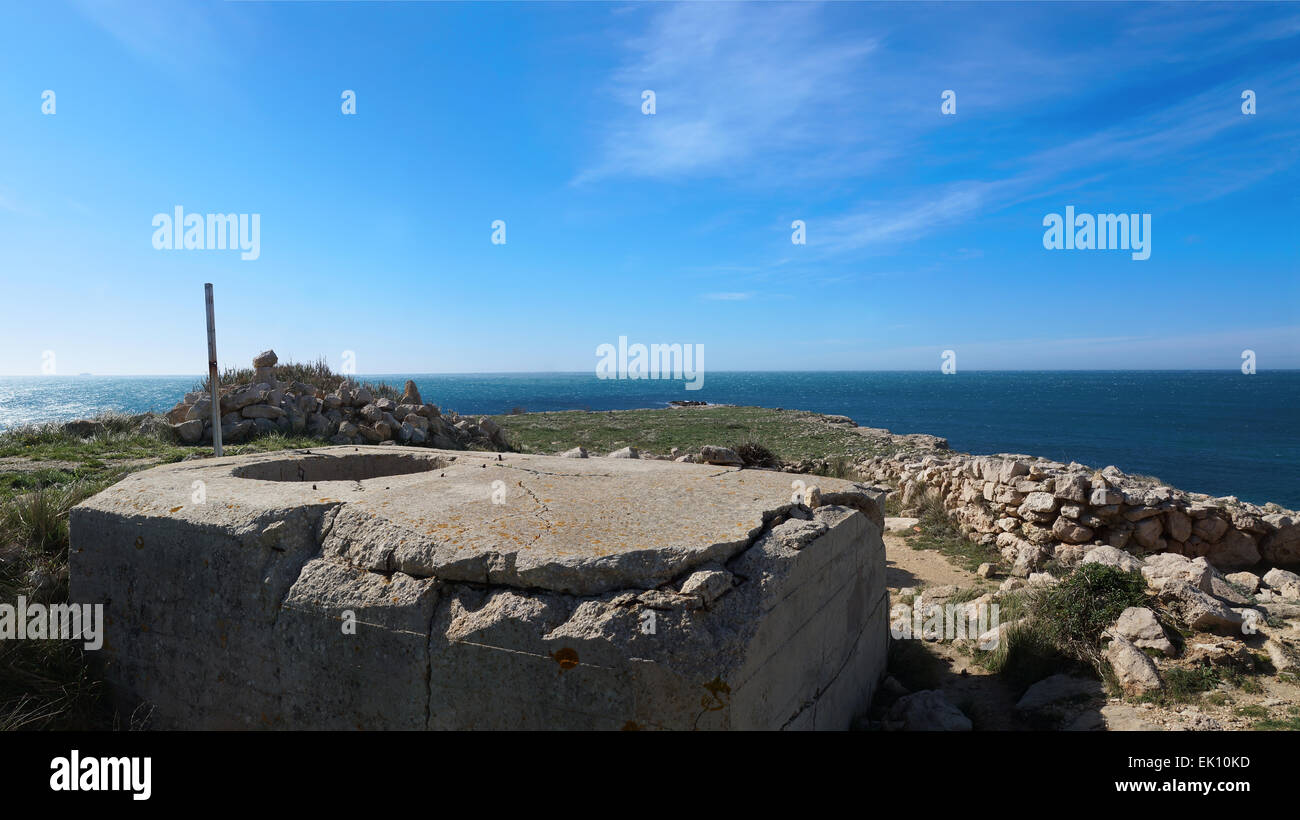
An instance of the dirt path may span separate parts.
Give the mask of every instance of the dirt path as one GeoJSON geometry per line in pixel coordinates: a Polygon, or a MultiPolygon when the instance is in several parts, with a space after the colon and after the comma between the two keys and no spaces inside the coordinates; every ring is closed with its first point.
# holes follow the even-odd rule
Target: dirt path
{"type": "MultiPolygon", "coordinates": [[[[978,730],[1009,730],[1021,728],[1013,716],[1018,694],[997,677],[974,662],[972,658],[948,642],[913,641],[903,655],[907,660],[908,670],[895,670],[901,681],[914,690],[919,687],[940,689],[948,700],[964,711],[978,730]]],[[[900,603],[900,590],[909,588],[918,589],[950,585],[989,591],[996,589],[995,584],[953,565],[939,551],[913,549],[899,533],[886,532],[884,536],[886,551],[886,583],[890,591],[891,605],[900,603]]]]}
{"type": "Polygon", "coordinates": [[[891,592],[891,601],[897,594],[899,589],[911,587],[950,585],[969,587],[985,581],[975,575],[953,566],[942,554],[934,550],[917,550],[910,547],[901,535],[886,531],[884,538],[886,549],[886,582],[891,592]]]}

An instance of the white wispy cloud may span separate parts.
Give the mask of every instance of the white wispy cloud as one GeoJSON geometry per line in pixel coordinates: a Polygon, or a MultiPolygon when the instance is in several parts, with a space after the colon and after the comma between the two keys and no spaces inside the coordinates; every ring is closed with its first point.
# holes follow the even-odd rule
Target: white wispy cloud
{"type": "Polygon", "coordinates": [[[743,301],[751,299],[754,295],[752,292],[719,292],[703,294],[703,298],[710,300],[723,301],[743,301]]]}
{"type": "MultiPolygon", "coordinates": [[[[580,183],[618,177],[684,180],[729,176],[769,189],[830,183],[838,189],[825,206],[805,205],[799,215],[808,222],[808,249],[818,255],[845,254],[910,242],[1026,201],[1117,186],[1135,200],[1205,201],[1240,189],[1296,164],[1293,127],[1264,129],[1238,111],[1241,78],[1229,76],[1191,96],[1163,98],[1139,93],[1146,74],[1180,55],[1196,56],[1207,37],[1224,59],[1258,44],[1300,35],[1300,16],[1243,27],[1240,13],[1212,8],[1196,14],[1164,7],[1133,14],[1133,24],[1093,47],[1067,52],[1025,34],[1050,24],[1034,9],[1031,22],[956,13],[956,26],[936,31],[928,48],[945,59],[919,62],[897,43],[922,22],[922,13],[893,9],[872,18],[877,31],[855,41],[839,39],[822,7],[814,5],[687,4],[656,8],[643,35],[626,42],[627,58],[611,84],[628,113],[608,123],[595,160],[576,177],[580,183]],[[929,133],[954,121],[937,116],[939,91],[949,82],[958,87],[961,124],[978,119],[981,134],[1014,133],[1020,121],[1079,92],[1082,77],[1088,94],[1115,92],[1114,116],[1048,147],[1023,138],[984,148],[973,142],[971,160],[934,152],[929,133]],[[947,181],[905,180],[872,185],[900,162],[912,167],[941,164],[955,171],[947,181]],[[642,89],[656,90],[658,114],[644,117],[638,107],[642,89]],[[844,205],[845,190],[877,189],[872,199],[844,205]],[[910,77],[899,66],[919,66],[910,77]]],[[[1293,114],[1300,80],[1284,72],[1251,79],[1252,85],[1267,90],[1271,114],[1293,114]]]]}
{"type": "Polygon", "coordinates": [[[578,174],[577,183],[618,176],[649,177],[750,174],[783,156],[791,163],[782,172],[806,172],[813,165],[827,165],[827,150],[856,168],[883,161],[882,151],[863,150],[852,134],[829,135],[820,127],[821,113],[847,105],[853,85],[852,78],[877,46],[876,40],[838,40],[824,29],[815,5],[753,6],[730,3],[689,3],[656,9],[644,34],[627,42],[628,59],[612,79],[610,92],[627,110],[606,126],[597,160],[578,174]],[[655,91],[657,114],[645,115],[640,112],[641,93],[648,89],[655,91]]]}

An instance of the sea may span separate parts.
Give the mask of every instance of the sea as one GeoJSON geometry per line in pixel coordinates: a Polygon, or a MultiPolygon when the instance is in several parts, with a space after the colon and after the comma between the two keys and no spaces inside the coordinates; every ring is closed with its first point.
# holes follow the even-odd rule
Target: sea
{"type": "MultiPolygon", "coordinates": [[[[664,407],[674,400],[799,409],[850,416],[860,425],[886,428],[897,433],[927,433],[947,438],[952,449],[972,453],[1022,453],[1153,476],[1181,489],[1300,509],[1300,370],[1242,373],[1238,371],[968,371],[951,374],[936,372],[707,372],[700,390],[686,390],[683,381],[597,379],[593,373],[504,374],[384,374],[356,377],[363,381],[383,381],[400,388],[407,378],[414,380],[425,400],[464,414],[504,414],[520,408],[527,411],[604,410],[664,407]]],[[[25,424],[81,418],[106,410],[126,412],[164,411],[199,383],[200,376],[81,376],[0,377],[0,429],[25,424]]]]}

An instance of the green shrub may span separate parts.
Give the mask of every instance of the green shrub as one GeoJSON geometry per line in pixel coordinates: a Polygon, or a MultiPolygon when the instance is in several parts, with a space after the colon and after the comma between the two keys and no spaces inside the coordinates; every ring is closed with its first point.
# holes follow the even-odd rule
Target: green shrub
{"type": "Polygon", "coordinates": [[[959,530],[950,517],[941,500],[935,496],[922,494],[917,516],[920,533],[906,533],[907,542],[913,549],[938,551],[968,571],[974,572],[983,562],[998,563],[1001,554],[994,548],[972,540],[959,530]]]}
{"type": "Polygon", "coordinates": [[[746,467],[775,468],[779,466],[779,462],[772,452],[762,445],[752,441],[748,441],[733,447],[734,451],[742,460],[746,467]]]}
{"type": "Polygon", "coordinates": [[[1191,667],[1172,667],[1161,672],[1167,688],[1161,693],[1156,693],[1152,699],[1161,701],[1186,702],[1198,699],[1201,693],[1213,690],[1223,682],[1218,670],[1208,665],[1198,665],[1191,667]]]}
{"type": "MultiPolygon", "coordinates": [[[[337,390],[344,382],[356,380],[350,376],[334,372],[323,357],[313,362],[282,362],[272,368],[272,376],[279,381],[300,382],[317,388],[327,393],[337,390]]],[[[252,384],[255,377],[255,369],[247,367],[227,368],[220,374],[220,383],[223,388],[235,385],[252,384]]],[[[382,381],[361,384],[377,398],[399,399],[403,391],[382,381]]],[[[195,391],[209,392],[210,379],[206,376],[193,387],[195,391]]]]}
{"type": "Polygon", "coordinates": [[[1092,665],[1100,672],[1102,668],[1101,655],[1101,641],[1103,633],[1127,607],[1146,605],[1145,581],[1141,574],[1097,563],[1082,564],[1057,584],[1045,587],[1033,597],[1029,613],[1046,639],[1068,656],[1092,665]]]}

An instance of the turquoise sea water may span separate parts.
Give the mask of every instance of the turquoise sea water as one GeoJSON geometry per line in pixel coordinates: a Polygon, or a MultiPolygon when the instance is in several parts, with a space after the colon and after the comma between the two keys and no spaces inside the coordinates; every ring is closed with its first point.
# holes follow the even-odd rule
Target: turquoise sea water
{"type": "MultiPolygon", "coordinates": [[[[977,453],[1012,452],[1039,455],[1098,467],[1113,464],[1128,472],[1154,475],[1182,489],[1300,507],[1300,371],[1264,371],[1247,376],[1235,371],[1100,371],[937,373],[933,372],[708,372],[700,390],[685,390],[682,381],[599,380],[592,374],[383,375],[359,377],[400,385],[413,377],[426,401],[463,413],[499,414],[520,406],[530,411],[582,409],[603,410],[663,406],[675,399],[802,409],[848,415],[863,425],[945,436],[954,449],[977,453]]],[[[0,428],[31,422],[79,418],[107,409],[131,412],[167,409],[200,380],[198,376],[158,377],[0,377],[0,428]]]]}

